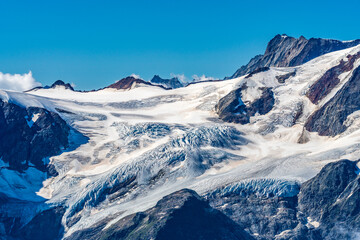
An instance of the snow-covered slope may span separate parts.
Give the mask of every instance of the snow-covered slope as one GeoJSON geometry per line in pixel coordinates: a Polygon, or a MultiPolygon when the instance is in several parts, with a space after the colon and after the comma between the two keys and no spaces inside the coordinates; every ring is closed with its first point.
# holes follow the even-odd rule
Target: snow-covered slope
{"type": "MultiPolygon", "coordinates": [[[[54,165],[59,174],[41,183],[37,180],[33,184],[39,184],[37,195],[47,200],[46,204],[65,207],[65,213],[62,220],[66,237],[71,236],[74,232],[91,226],[104,219],[109,219],[107,228],[124,216],[151,208],[164,196],[184,188],[192,189],[204,196],[216,192],[238,191],[239,188],[250,188],[262,193],[283,196],[293,196],[299,190],[293,183],[301,183],[315,176],[326,163],[344,158],[355,160],[359,159],[360,153],[359,147],[360,137],[358,112],[352,113],[347,120],[348,128],[342,133],[334,137],[320,136],[315,132],[309,132],[303,127],[311,115],[323,106],[349,81],[354,71],[360,64],[360,59],[356,60],[352,69],[339,75],[340,82],[317,104],[312,103],[306,95],[309,89],[326,71],[344,61],[348,61],[347,56],[354,55],[360,51],[359,46],[327,54],[299,66],[286,68],[272,67],[268,71],[260,72],[249,77],[242,77],[223,81],[196,83],[183,88],[167,90],[154,86],[140,84],[128,91],[107,88],[102,90],[90,92],[78,92],[63,88],[37,89],[24,93],[0,91],[0,99],[25,107],[34,106],[44,108],[57,113],[71,126],[90,139],[76,149],[50,158],[50,163],[54,165]],[[274,102],[270,111],[264,114],[255,111],[249,118],[249,124],[226,123],[220,119],[214,108],[222,98],[239,88],[241,100],[246,112],[256,100],[261,99],[264,89],[270,89],[273,94],[274,102]],[[285,80],[279,82],[279,76],[288,75],[285,80]]],[[[7,195],[6,189],[0,189],[7,195]]]]}

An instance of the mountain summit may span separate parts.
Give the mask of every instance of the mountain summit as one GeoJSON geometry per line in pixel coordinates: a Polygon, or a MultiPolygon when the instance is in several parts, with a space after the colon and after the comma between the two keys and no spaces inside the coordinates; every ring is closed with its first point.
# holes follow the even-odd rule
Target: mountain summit
{"type": "Polygon", "coordinates": [[[164,79],[162,78],[158,75],[154,75],[154,77],[149,81],[152,83],[161,85],[165,87],[166,88],[174,89],[186,86],[176,77],[169,79],[164,79]]]}
{"type": "Polygon", "coordinates": [[[352,47],[360,44],[360,39],[349,41],[342,41],[329,39],[315,38],[306,39],[304,36],[297,38],[291,37],[284,34],[277,34],[268,44],[265,53],[262,55],[258,55],[251,59],[249,63],[239,68],[232,76],[227,78],[227,79],[239,77],[250,73],[261,67],[285,67],[298,66],[324,54],[352,47]]]}
{"type": "Polygon", "coordinates": [[[64,87],[65,89],[69,89],[73,91],[74,91],[73,86],[72,88],[71,84],[63,82],[62,80],[58,80],[54,82],[50,87],[50,88],[54,88],[59,87],[57,86],[64,87]]]}
{"type": "Polygon", "coordinates": [[[134,76],[128,76],[118,81],[113,84],[112,84],[105,88],[112,88],[120,90],[128,90],[133,88],[140,84],[147,85],[153,85],[141,79],[133,77],[134,76]]]}

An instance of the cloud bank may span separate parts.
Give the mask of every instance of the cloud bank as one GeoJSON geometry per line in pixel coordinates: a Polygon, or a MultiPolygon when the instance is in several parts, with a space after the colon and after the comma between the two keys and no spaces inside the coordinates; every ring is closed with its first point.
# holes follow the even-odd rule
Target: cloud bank
{"type": "Polygon", "coordinates": [[[216,79],[212,77],[208,77],[203,74],[204,75],[199,76],[197,75],[193,75],[192,77],[194,82],[206,81],[207,80],[214,80],[216,79]]]}
{"type": "Polygon", "coordinates": [[[170,74],[171,78],[178,78],[181,82],[186,83],[184,82],[188,82],[187,77],[183,74],[176,74],[172,73],[170,74]]]}
{"type": "Polygon", "coordinates": [[[169,75],[173,78],[174,77],[178,78],[181,82],[186,83],[194,82],[198,82],[210,80],[215,80],[215,78],[206,76],[205,74],[199,76],[195,74],[196,75],[192,75],[192,79],[188,79],[184,74],[176,74],[172,73],[169,75]]]}
{"type": "Polygon", "coordinates": [[[130,75],[132,77],[138,79],[143,79],[140,77],[141,76],[134,73],[130,75]]]}
{"type": "Polygon", "coordinates": [[[29,73],[21,74],[14,74],[4,73],[0,72],[0,89],[10,90],[19,91],[25,91],[38,86],[41,86],[41,83],[35,81],[35,80],[32,75],[32,74],[31,70],[29,73]]]}

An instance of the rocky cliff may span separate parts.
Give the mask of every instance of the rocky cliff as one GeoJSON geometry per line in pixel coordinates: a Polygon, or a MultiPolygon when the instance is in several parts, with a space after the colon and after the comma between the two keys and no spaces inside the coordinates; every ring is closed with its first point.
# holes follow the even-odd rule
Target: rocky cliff
{"type": "Polygon", "coordinates": [[[229,78],[236,78],[250,73],[261,67],[285,67],[298,66],[324,54],[355,46],[360,44],[360,39],[352,41],[343,41],[327,39],[315,38],[306,39],[305,37],[296,38],[288,36],[284,34],[283,35],[277,34],[268,44],[265,53],[262,55],[258,55],[251,59],[248,64],[241,67],[229,78]]]}
{"type": "Polygon", "coordinates": [[[9,168],[20,172],[32,167],[42,171],[47,171],[48,157],[58,154],[69,146],[68,136],[70,132],[70,128],[62,118],[57,114],[42,108],[32,107],[24,108],[15,104],[0,100],[0,157],[4,163],[8,164],[9,168]]]}

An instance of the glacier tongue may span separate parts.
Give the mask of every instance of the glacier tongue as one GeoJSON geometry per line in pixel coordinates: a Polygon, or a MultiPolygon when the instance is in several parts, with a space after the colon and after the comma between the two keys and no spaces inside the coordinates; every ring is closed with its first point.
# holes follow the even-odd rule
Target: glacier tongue
{"type": "MultiPolygon", "coordinates": [[[[59,192],[63,198],[64,189],[68,189],[69,196],[66,202],[69,207],[65,214],[67,225],[80,217],[78,224],[82,227],[83,222],[88,220],[93,211],[112,207],[122,209],[120,204],[125,203],[140,197],[144,198],[148,193],[160,188],[171,188],[171,186],[196,181],[196,178],[212,167],[220,168],[231,161],[238,161],[243,158],[227,151],[235,150],[247,143],[240,132],[233,127],[217,124],[194,126],[190,127],[181,125],[169,125],[153,123],[144,123],[131,126],[125,123],[113,124],[119,135],[119,142],[115,143],[120,153],[119,157],[121,162],[121,152],[128,154],[144,149],[141,154],[135,155],[130,159],[119,164],[114,162],[112,168],[105,172],[84,176],[79,172],[73,177],[67,176],[68,180],[60,182],[62,188],[59,192]],[[80,191],[76,190],[84,179],[92,179],[80,191]],[[92,209],[90,213],[87,209],[92,209]]],[[[55,192],[50,202],[58,201],[58,197],[55,192]]],[[[51,188],[56,189],[59,183],[54,182],[51,188]]],[[[114,145],[107,145],[111,148],[114,145]]]]}

